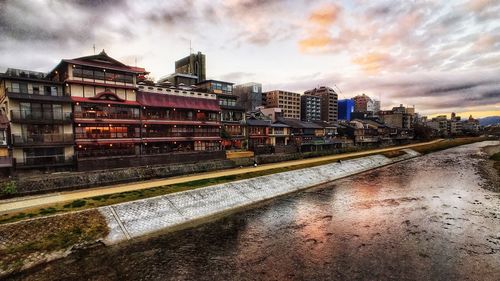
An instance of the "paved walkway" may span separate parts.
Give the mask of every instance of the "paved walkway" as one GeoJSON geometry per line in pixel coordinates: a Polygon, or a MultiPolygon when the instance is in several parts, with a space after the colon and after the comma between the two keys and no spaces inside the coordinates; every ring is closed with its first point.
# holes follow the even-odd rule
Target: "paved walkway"
{"type": "Polygon", "coordinates": [[[81,190],[61,192],[36,196],[23,197],[0,201],[0,214],[46,206],[54,204],[86,198],[124,192],[151,188],[159,186],[176,184],[188,182],[196,180],[207,179],[267,170],[271,169],[288,167],[296,165],[308,164],[330,160],[336,160],[351,157],[364,156],[370,154],[415,147],[443,141],[441,139],[428,142],[401,146],[348,153],[305,159],[282,162],[260,165],[256,167],[252,167],[236,168],[184,176],[174,177],[123,184],[92,188],[81,190]]]}

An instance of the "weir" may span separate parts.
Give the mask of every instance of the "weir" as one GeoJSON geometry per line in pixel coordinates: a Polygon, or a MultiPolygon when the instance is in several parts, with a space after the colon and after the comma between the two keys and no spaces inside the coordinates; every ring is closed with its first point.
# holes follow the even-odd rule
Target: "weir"
{"type": "Polygon", "coordinates": [[[106,220],[111,233],[103,241],[107,244],[112,244],[160,231],[189,222],[198,220],[247,206],[282,195],[325,183],[372,169],[418,156],[420,154],[410,149],[404,149],[405,154],[394,158],[388,158],[382,155],[376,155],[313,167],[274,174],[211,186],[203,188],[113,205],[99,208],[106,220]]]}

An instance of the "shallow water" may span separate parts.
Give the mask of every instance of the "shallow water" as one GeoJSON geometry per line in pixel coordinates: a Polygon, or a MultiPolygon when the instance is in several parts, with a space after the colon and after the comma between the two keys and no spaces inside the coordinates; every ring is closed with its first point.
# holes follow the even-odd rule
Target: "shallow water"
{"type": "Polygon", "coordinates": [[[194,228],[117,246],[87,250],[12,277],[12,280],[248,280],[500,280],[500,195],[481,188],[483,182],[477,172],[479,147],[489,143],[485,142],[460,147],[417,158],[333,182],[327,185],[279,198],[257,208],[243,212],[194,228]]]}

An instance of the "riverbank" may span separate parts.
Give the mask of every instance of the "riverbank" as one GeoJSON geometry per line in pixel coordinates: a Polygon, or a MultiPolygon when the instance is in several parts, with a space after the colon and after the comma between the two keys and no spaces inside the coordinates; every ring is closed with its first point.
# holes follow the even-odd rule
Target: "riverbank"
{"type": "Polygon", "coordinates": [[[74,245],[81,247],[92,245],[101,241],[107,244],[114,244],[158,232],[183,229],[208,220],[233,213],[273,198],[341,178],[415,157],[420,154],[406,148],[401,155],[388,158],[382,155],[375,155],[306,168],[277,173],[180,192],[73,213],[57,215],[45,218],[37,218],[19,222],[0,225],[0,239],[6,242],[0,246],[1,263],[0,268],[0,276],[21,270],[57,258],[63,257],[69,254],[74,245]],[[48,226],[40,233],[34,230],[43,226],[48,226]]]}
{"type": "MultiPolygon", "coordinates": [[[[92,208],[93,211],[99,210],[99,220],[106,220],[107,228],[101,233],[110,233],[99,237],[83,235],[83,245],[91,245],[101,240],[111,244],[165,229],[178,229],[192,225],[197,221],[202,221],[222,213],[226,214],[240,210],[245,207],[278,196],[361,172],[407,159],[416,156],[413,152],[400,150],[396,151],[387,150],[384,154],[349,160],[345,160],[340,163],[333,159],[329,159],[322,162],[312,161],[290,167],[257,172],[262,174],[252,174],[247,178],[240,178],[238,182],[234,182],[235,178],[222,178],[223,184],[218,181],[219,186],[212,186],[208,189],[200,188],[204,185],[216,184],[216,181],[203,181],[187,184],[187,188],[199,188],[188,192],[171,194],[166,201],[163,196],[115,205],[111,207],[92,208]],[[215,206],[211,211],[207,207],[207,202],[215,206]],[[274,190],[267,194],[258,193],[274,190]],[[274,189],[269,189],[270,185],[274,185],[274,189]],[[221,203],[225,206],[216,206],[221,203]],[[212,196],[214,200],[208,200],[212,196]],[[340,165],[341,169],[336,169],[340,165]],[[232,194],[223,194],[227,192],[232,194]]],[[[34,250],[29,256],[39,257],[43,261],[35,262],[27,258],[26,263],[18,262],[21,258],[14,255],[11,264],[4,260],[3,265],[5,272],[12,272],[12,266],[16,270],[57,257],[61,257],[68,254],[71,247],[51,253],[40,254],[37,247],[31,246],[38,244],[53,245],[42,236],[38,236],[33,230],[33,239],[25,239],[25,243],[18,245],[19,249],[34,250]]],[[[89,208],[90,204],[74,201],[63,206],[67,211],[82,208],[89,208]]],[[[65,232],[70,237],[77,238],[80,231],[70,231],[71,227],[63,227],[56,237],[65,237],[65,232]]],[[[72,219],[62,214],[48,218],[71,223],[72,219]]],[[[38,215],[46,216],[54,213],[51,208],[55,207],[42,208],[38,215]]],[[[7,228],[0,225],[0,229],[10,229],[6,232],[18,233],[13,228],[17,223],[6,224],[7,228]]],[[[35,218],[20,223],[30,225],[39,223],[39,219],[35,218]]],[[[94,202],[102,200],[109,205],[108,199],[114,199],[110,197],[93,198],[94,202]]],[[[0,249],[0,254],[12,252],[12,248],[4,247],[0,249]]],[[[447,145],[457,146],[459,142],[451,142],[447,145]]],[[[26,217],[14,217],[14,219],[21,219],[26,217]]],[[[170,189],[172,192],[180,190],[170,189]]]]}
{"type": "Polygon", "coordinates": [[[382,153],[389,157],[389,153],[396,153],[404,148],[411,148],[423,154],[456,146],[484,140],[484,138],[462,138],[449,140],[440,140],[403,146],[343,154],[261,165],[257,167],[232,169],[170,178],[163,180],[156,180],[104,187],[88,189],[81,191],[61,192],[52,194],[0,201],[0,224],[49,215],[94,208],[125,202],[194,189],[217,184],[256,177],[331,163],[336,161],[382,153]]]}
{"type": "Polygon", "coordinates": [[[484,159],[478,164],[479,171],[482,177],[486,179],[486,183],[483,186],[487,189],[497,192],[500,192],[500,145],[494,145],[490,146],[485,146],[482,150],[484,154],[482,157],[484,159]]]}
{"type": "MultiPolygon", "coordinates": [[[[53,280],[56,275],[59,279],[86,280],[216,280],[282,280],[286,279],[317,280],[340,279],[344,280],[387,279],[412,280],[416,277],[423,280],[471,280],[478,276],[485,280],[498,280],[499,245],[498,204],[500,199],[495,193],[480,188],[483,180],[476,170],[480,148],[488,144],[479,143],[430,154],[328,183],[308,190],[287,195],[227,214],[221,215],[220,219],[171,233],[162,233],[110,247],[94,247],[90,250],[79,251],[66,258],[33,268],[20,274],[10,275],[6,280],[53,280]]],[[[139,205],[114,208],[116,215],[121,218],[125,210],[135,209],[144,222],[152,219],[143,209],[148,208],[149,214],[177,206],[180,200],[160,200],[155,204],[147,199],[139,205]]],[[[141,228],[133,226],[142,220],[122,220],[122,224],[132,236],[141,228]]],[[[286,185],[295,180],[264,180],[259,181],[273,190],[277,182],[286,185]]],[[[192,200],[210,201],[211,193],[204,192],[199,196],[191,196],[192,200]]],[[[238,182],[225,189],[249,188],[249,184],[242,185],[238,182]]],[[[189,205],[182,209],[189,214],[197,215],[189,205]]],[[[308,181],[307,175],[297,174],[299,180],[308,181]]],[[[220,196],[218,201],[232,203],[220,196]]],[[[160,219],[165,221],[172,217],[166,216],[160,219]]],[[[342,165],[348,165],[350,161],[342,161],[342,165]]],[[[328,173],[333,169],[319,169],[328,173]]]]}

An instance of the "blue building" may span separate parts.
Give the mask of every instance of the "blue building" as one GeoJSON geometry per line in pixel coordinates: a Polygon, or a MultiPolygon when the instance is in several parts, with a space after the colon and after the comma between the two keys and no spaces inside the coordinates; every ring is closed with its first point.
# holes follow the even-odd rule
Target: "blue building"
{"type": "Polygon", "coordinates": [[[345,120],[350,121],[351,119],[351,114],[354,110],[354,101],[351,99],[344,99],[342,100],[338,100],[338,119],[341,120],[345,120]]]}

